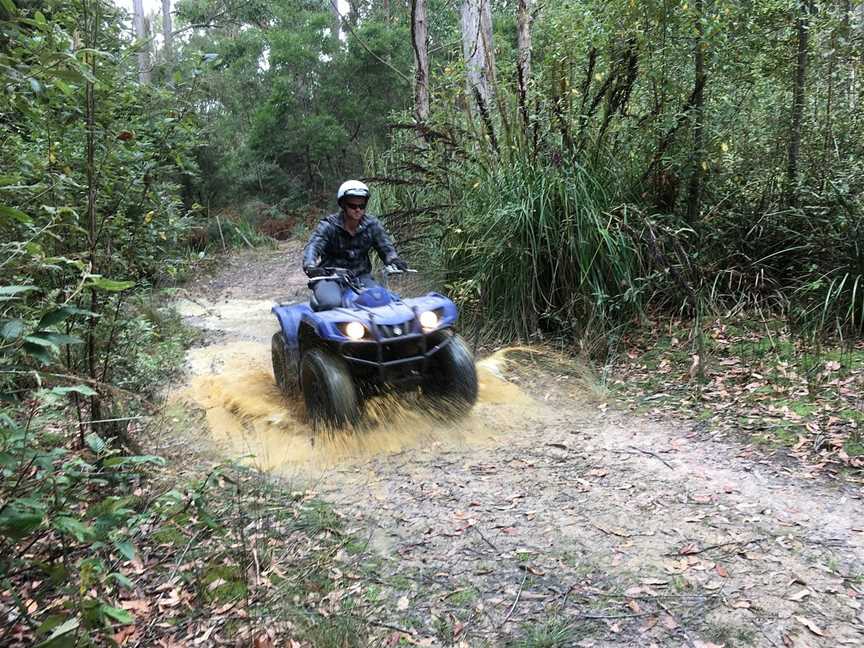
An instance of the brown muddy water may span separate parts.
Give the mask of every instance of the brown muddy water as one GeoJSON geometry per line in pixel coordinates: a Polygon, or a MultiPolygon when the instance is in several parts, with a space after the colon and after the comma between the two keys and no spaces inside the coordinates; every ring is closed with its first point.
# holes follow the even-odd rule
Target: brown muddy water
{"type": "Polygon", "coordinates": [[[471,414],[460,421],[444,423],[425,415],[414,404],[412,395],[378,397],[367,402],[363,421],[354,429],[315,433],[307,422],[302,398],[286,399],[275,384],[270,364],[270,345],[256,340],[227,342],[190,350],[187,357],[191,375],[187,385],[172,395],[174,399],[189,402],[204,411],[210,432],[227,457],[278,474],[313,474],[339,466],[360,463],[376,455],[394,454],[409,448],[421,448],[434,452],[441,449],[493,444],[524,426],[524,415],[535,407],[535,402],[517,386],[503,378],[509,350],[504,349],[478,363],[479,393],[478,402],[471,414]]]}

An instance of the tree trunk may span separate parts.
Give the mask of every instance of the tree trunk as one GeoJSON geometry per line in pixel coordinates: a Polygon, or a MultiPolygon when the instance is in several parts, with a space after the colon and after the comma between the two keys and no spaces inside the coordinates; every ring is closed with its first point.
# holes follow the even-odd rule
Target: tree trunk
{"type": "Polygon", "coordinates": [[[801,139],[802,122],[805,99],[805,85],[807,69],[809,42],[809,14],[810,4],[807,2],[798,7],[796,20],[797,40],[797,56],[793,89],[793,97],[791,113],[791,122],[788,151],[787,172],[787,202],[791,205],[797,205],[797,188],[801,139]]]}
{"type": "Polygon", "coordinates": [[[693,162],[691,174],[688,185],[687,216],[688,223],[695,224],[700,215],[704,172],[704,124],[705,110],[704,89],[706,81],[705,62],[705,45],[703,20],[704,0],[696,0],[695,4],[696,14],[696,37],[694,41],[694,60],[695,82],[693,94],[694,99],[692,113],[693,150],[692,155],[693,162]]]}
{"type": "Polygon", "coordinates": [[[173,41],[171,9],[171,0],[162,0],[162,13],[163,27],[164,51],[166,64],[170,67],[173,62],[173,41]]]}
{"type": "Polygon", "coordinates": [[[495,54],[492,21],[492,0],[480,0],[480,24],[481,34],[484,46],[484,59],[486,74],[490,84],[493,95],[495,91],[496,75],[496,69],[495,54]]]}
{"type": "Polygon", "coordinates": [[[144,13],[143,0],[133,0],[133,24],[136,40],[139,40],[139,50],[137,55],[139,75],[139,82],[142,84],[149,84],[151,80],[150,46],[148,32],[144,13]]]}
{"type": "Polygon", "coordinates": [[[423,124],[428,120],[430,107],[429,88],[428,34],[428,29],[426,5],[426,0],[412,0],[411,10],[412,14],[412,23],[411,27],[412,43],[414,53],[415,71],[414,95],[415,101],[415,116],[418,123],[423,124]]]}
{"type": "Polygon", "coordinates": [[[494,94],[494,55],[490,51],[493,44],[491,29],[491,10],[488,0],[463,0],[461,8],[461,31],[469,97],[472,97],[480,112],[488,114],[494,94]]]}
{"type": "Polygon", "coordinates": [[[338,0],[329,0],[330,4],[331,20],[331,35],[334,39],[337,49],[339,45],[339,39],[341,31],[342,22],[342,18],[338,8],[338,0]]]}
{"type": "Polygon", "coordinates": [[[531,58],[532,54],[531,27],[533,19],[531,12],[532,0],[519,0],[517,18],[517,42],[518,52],[517,65],[518,97],[520,111],[525,129],[529,128],[528,99],[528,90],[531,77],[531,58]]]}

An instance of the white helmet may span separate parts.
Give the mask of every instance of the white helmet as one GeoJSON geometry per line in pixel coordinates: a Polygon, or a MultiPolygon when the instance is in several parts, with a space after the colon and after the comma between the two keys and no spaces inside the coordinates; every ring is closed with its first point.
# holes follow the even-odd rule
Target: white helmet
{"type": "Polygon", "coordinates": [[[370,192],[368,186],[362,182],[355,180],[348,180],[340,185],[337,194],[337,203],[341,204],[342,198],[350,196],[361,197],[367,199],[369,198],[370,192]]]}

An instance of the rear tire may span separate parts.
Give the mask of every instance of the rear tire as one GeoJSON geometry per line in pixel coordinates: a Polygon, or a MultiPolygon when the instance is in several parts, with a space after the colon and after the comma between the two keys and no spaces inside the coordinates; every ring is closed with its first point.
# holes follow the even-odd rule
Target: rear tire
{"type": "Polygon", "coordinates": [[[359,419],[360,410],[357,392],[346,362],[321,348],[313,348],[303,354],[301,365],[301,384],[308,415],[314,424],[320,422],[338,426],[353,423],[359,419]]]}
{"type": "Polygon", "coordinates": [[[473,355],[462,338],[454,335],[448,345],[436,353],[432,358],[432,366],[423,386],[423,393],[430,398],[434,412],[449,418],[456,418],[467,415],[477,400],[478,390],[478,380],[473,355]]]}

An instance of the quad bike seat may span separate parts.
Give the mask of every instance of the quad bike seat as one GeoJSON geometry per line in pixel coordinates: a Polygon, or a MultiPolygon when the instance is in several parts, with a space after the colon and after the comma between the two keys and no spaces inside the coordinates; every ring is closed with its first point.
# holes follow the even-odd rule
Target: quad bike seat
{"type": "Polygon", "coordinates": [[[319,303],[315,296],[313,291],[310,296],[310,306],[313,311],[318,312],[326,309],[319,303]]]}

